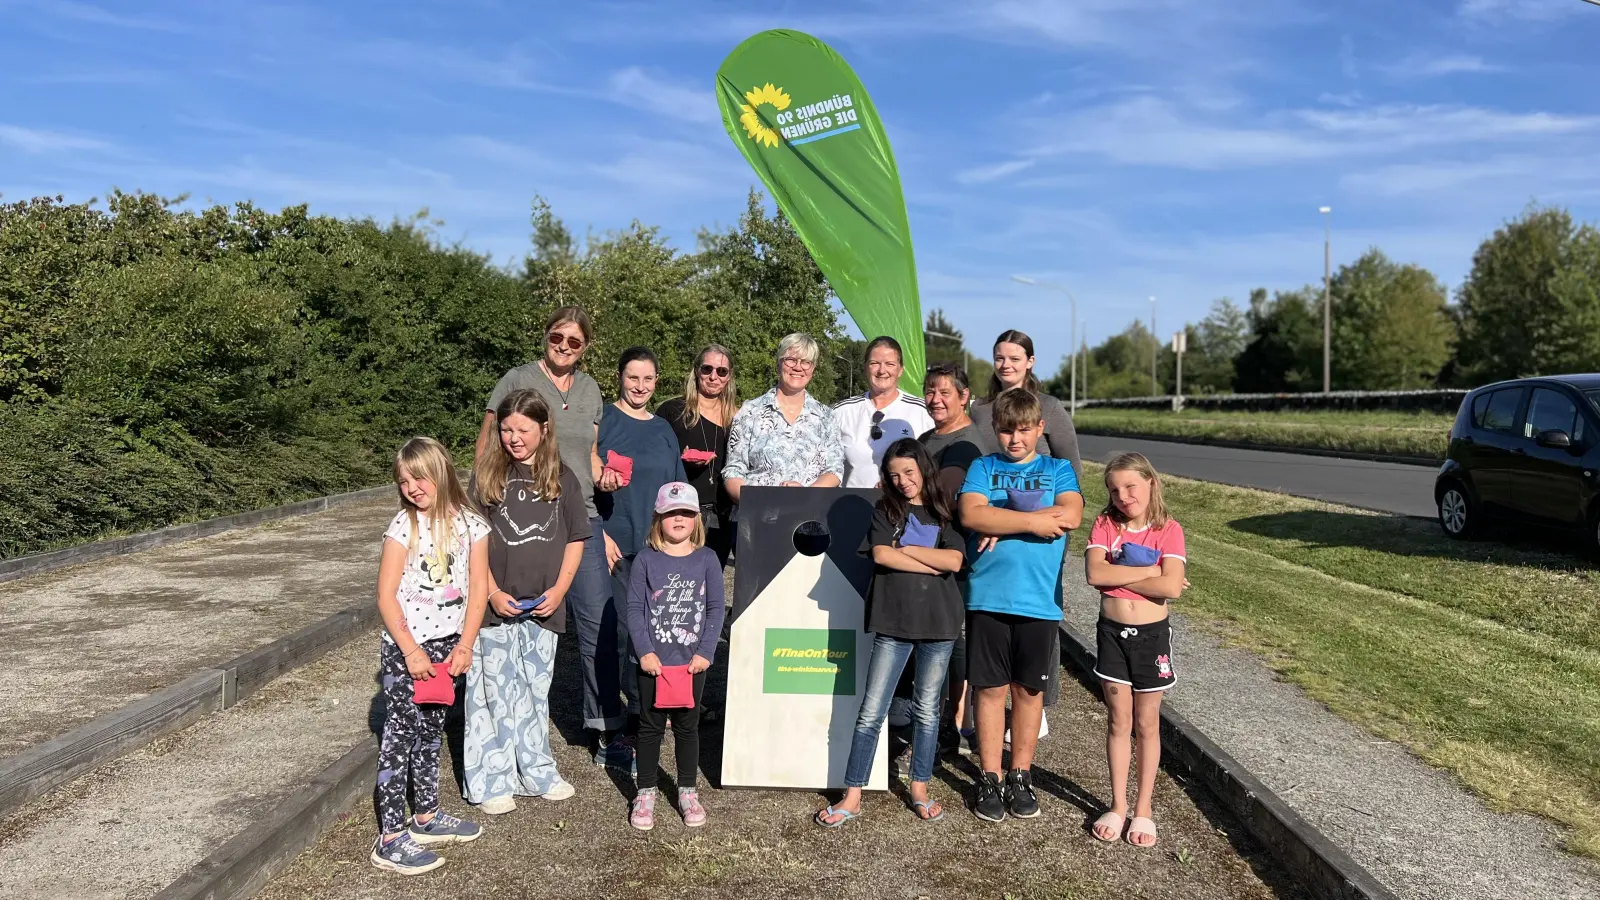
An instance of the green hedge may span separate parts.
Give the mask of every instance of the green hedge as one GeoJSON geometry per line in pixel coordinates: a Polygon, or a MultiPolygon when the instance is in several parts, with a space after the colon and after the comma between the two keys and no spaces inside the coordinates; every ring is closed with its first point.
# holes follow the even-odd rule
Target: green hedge
{"type": "MultiPolygon", "coordinates": [[[[590,311],[598,332],[592,371],[610,393],[616,352],[633,342],[653,346],[663,358],[663,393],[680,385],[697,346],[714,339],[731,347],[745,371],[741,391],[747,396],[771,383],[771,349],[786,330],[811,330],[832,350],[840,339],[825,281],[785,221],[768,217],[753,194],[738,228],[704,234],[697,253],[681,254],[644,226],[594,240],[580,252],[542,202],[534,208],[534,255],[514,272],[464,248],[441,246],[423,224],[311,217],[303,205],[272,214],[245,204],[192,211],[154,195],[113,193],[103,208],[46,198],[0,206],[0,430],[10,445],[0,457],[0,557],[378,484],[387,478],[394,447],[413,434],[433,435],[467,458],[491,387],[506,370],[539,355],[544,317],[557,305],[576,302],[590,311]]],[[[822,376],[818,392],[831,396],[829,376],[822,376]]]]}

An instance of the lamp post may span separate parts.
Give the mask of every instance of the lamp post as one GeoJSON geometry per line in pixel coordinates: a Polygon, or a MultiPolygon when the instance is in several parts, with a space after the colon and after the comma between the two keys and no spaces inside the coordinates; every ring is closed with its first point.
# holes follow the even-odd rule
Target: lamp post
{"type": "Polygon", "coordinates": [[[970,379],[972,369],[970,362],[971,355],[967,350],[964,343],[964,339],[960,336],[928,329],[924,329],[924,334],[927,336],[939,337],[955,341],[960,345],[962,354],[962,362],[970,379]]]}
{"type": "Polygon", "coordinates": [[[1323,394],[1331,392],[1331,206],[1321,206],[1318,211],[1323,215],[1325,228],[1324,322],[1323,351],[1323,394]]]}
{"type": "Polygon", "coordinates": [[[1069,369],[1070,369],[1069,410],[1075,414],[1077,389],[1077,369],[1078,341],[1077,336],[1078,310],[1076,298],[1066,287],[1018,275],[1012,275],[1012,280],[1022,284],[1058,291],[1067,295],[1071,303],[1071,332],[1072,336],[1069,369]]]}
{"type": "Polygon", "coordinates": [[[1153,340],[1152,363],[1152,396],[1160,396],[1157,367],[1160,345],[1159,340],[1156,336],[1156,298],[1152,295],[1149,299],[1151,306],[1151,317],[1150,332],[1153,340]]]}

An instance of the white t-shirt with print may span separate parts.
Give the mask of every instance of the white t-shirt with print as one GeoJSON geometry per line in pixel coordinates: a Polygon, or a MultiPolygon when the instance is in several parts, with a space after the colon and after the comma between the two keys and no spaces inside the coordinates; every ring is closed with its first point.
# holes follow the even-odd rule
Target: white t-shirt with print
{"type": "Polygon", "coordinates": [[[881,410],[864,394],[845,399],[834,406],[835,416],[844,444],[845,466],[844,488],[872,488],[878,486],[880,478],[879,465],[888,446],[903,438],[916,438],[935,427],[923,399],[897,389],[897,396],[889,405],[881,410]],[[879,438],[872,438],[873,420],[881,411],[882,415],[878,422],[879,438]]]}
{"type": "MultiPolygon", "coordinates": [[[[471,545],[486,538],[491,528],[481,516],[469,511],[458,511],[451,524],[451,539],[448,546],[441,548],[435,545],[427,513],[417,513],[418,540],[415,552],[408,555],[397,595],[407,626],[418,643],[462,633],[468,594],[471,545]]],[[[385,533],[386,538],[397,542],[403,547],[410,547],[411,513],[403,509],[393,519],[385,533]]],[[[393,642],[393,638],[385,631],[384,640],[393,642]]]]}

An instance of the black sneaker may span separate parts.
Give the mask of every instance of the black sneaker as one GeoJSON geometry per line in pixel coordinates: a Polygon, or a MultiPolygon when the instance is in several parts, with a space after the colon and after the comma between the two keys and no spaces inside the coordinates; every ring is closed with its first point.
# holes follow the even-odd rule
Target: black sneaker
{"type": "Polygon", "coordinates": [[[1040,815],[1040,808],[1032,784],[1030,771],[1019,769],[1009,772],[1005,779],[1004,798],[1006,808],[1014,818],[1032,818],[1040,815]]]}
{"type": "Polygon", "coordinates": [[[1000,822],[1005,818],[1006,808],[1002,793],[1001,783],[996,775],[990,772],[983,772],[980,780],[974,805],[974,813],[980,819],[992,822],[1000,822]]]}

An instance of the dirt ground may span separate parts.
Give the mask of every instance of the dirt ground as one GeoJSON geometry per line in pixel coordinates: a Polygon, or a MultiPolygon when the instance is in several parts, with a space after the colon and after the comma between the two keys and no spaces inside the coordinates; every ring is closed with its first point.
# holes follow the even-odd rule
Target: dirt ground
{"type": "Polygon", "coordinates": [[[0,645],[27,664],[10,667],[8,698],[0,707],[0,756],[14,754],[212,666],[291,633],[352,604],[373,602],[381,535],[397,504],[393,499],[366,502],[0,584],[0,645]]]}
{"type": "MultiPolygon", "coordinates": [[[[965,756],[947,755],[936,770],[931,793],[947,807],[942,821],[921,823],[896,794],[869,795],[861,818],[836,831],[818,828],[809,816],[826,801],[819,793],[722,790],[717,785],[721,748],[720,724],[702,728],[701,791],[710,819],[705,828],[689,829],[662,803],[654,832],[635,832],[626,821],[632,779],[592,766],[582,745],[575,643],[568,637],[563,642],[552,698],[562,774],[578,788],[575,798],[557,803],[522,797],[517,811],[502,817],[475,816],[445,775],[445,809],[483,823],[486,833],[474,843],[444,848],[448,864],[424,877],[407,879],[377,870],[366,860],[376,828],[370,803],[361,802],[260,894],[266,900],[469,897],[730,896],[765,898],[898,898],[989,897],[1008,900],[1085,900],[1103,897],[1196,900],[1303,896],[1206,794],[1162,774],[1156,812],[1162,840],[1153,851],[1099,843],[1086,830],[1108,793],[1103,746],[1104,713],[1095,696],[1069,677],[1060,704],[1049,712],[1051,735],[1040,744],[1035,774],[1044,814],[1036,820],[983,823],[964,805],[976,770],[965,756]]],[[[710,690],[715,697],[723,669],[720,657],[710,690]]],[[[663,794],[671,797],[672,778],[662,778],[663,794]]]]}

